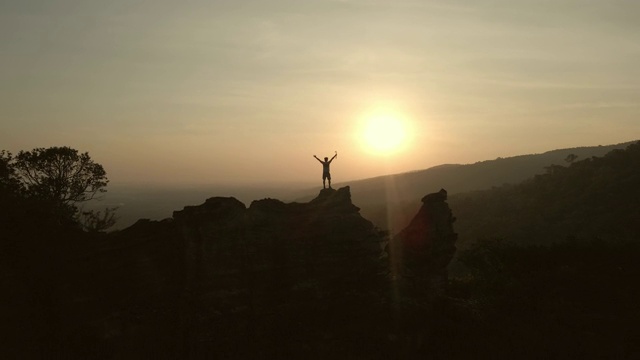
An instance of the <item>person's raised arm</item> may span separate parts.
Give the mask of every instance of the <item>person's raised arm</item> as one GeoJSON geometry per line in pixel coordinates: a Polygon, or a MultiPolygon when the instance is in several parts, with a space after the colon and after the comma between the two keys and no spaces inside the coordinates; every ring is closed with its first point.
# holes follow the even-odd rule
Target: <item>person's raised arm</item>
{"type": "Polygon", "coordinates": [[[337,153],[328,161],[331,162],[337,157],[337,153]]]}
{"type": "Polygon", "coordinates": [[[314,158],[320,162],[323,163],[322,160],[321,160],[315,155],[313,155],[314,158]]]}

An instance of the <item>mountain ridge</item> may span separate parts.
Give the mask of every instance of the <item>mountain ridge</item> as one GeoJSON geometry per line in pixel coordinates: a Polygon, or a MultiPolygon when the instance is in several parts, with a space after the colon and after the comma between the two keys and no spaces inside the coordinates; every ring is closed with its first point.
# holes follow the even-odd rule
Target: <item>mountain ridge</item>
{"type": "MultiPolygon", "coordinates": [[[[519,155],[511,157],[480,161],[472,164],[445,164],[430,168],[406,173],[388,175],[350,182],[354,202],[358,204],[363,215],[382,229],[393,231],[402,227],[418,209],[420,203],[416,200],[423,194],[441,188],[446,188],[450,195],[472,191],[488,189],[506,184],[516,184],[545,172],[545,168],[553,165],[566,164],[566,157],[571,154],[578,155],[577,160],[603,156],[614,149],[623,149],[636,142],[633,141],[611,145],[557,149],[538,154],[519,155]]],[[[335,184],[340,187],[343,182],[335,184]]]]}

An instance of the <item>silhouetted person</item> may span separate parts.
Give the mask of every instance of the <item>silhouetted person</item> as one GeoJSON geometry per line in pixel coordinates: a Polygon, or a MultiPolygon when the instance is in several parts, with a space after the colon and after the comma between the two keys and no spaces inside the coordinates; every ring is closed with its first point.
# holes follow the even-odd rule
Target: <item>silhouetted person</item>
{"type": "Polygon", "coordinates": [[[326,188],[325,183],[327,179],[329,183],[329,188],[331,188],[330,164],[337,156],[337,151],[336,153],[329,161],[328,157],[325,157],[323,162],[315,155],[312,156],[317,159],[323,166],[323,172],[322,176],[323,180],[323,189],[326,188]]]}

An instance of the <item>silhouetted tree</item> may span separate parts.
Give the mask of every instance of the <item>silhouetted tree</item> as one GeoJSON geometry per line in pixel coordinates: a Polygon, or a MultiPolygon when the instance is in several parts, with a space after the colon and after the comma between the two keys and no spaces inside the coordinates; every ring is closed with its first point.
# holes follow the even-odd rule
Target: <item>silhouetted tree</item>
{"type": "Polygon", "coordinates": [[[5,195],[9,194],[14,195],[18,195],[20,188],[20,182],[17,177],[14,165],[14,159],[11,153],[4,150],[0,151],[0,193],[5,195]]]}
{"type": "Polygon", "coordinates": [[[565,159],[566,162],[570,164],[572,164],[578,157],[578,156],[572,153],[568,155],[567,156],[565,159]]]}
{"type": "Polygon", "coordinates": [[[15,175],[15,170],[13,166],[13,159],[12,154],[3,150],[4,151],[0,151],[0,234],[5,235],[0,237],[9,237],[7,233],[8,228],[14,227],[17,219],[14,215],[17,211],[16,209],[21,202],[20,193],[20,184],[15,175]]]}
{"type": "Polygon", "coordinates": [[[103,231],[115,225],[117,221],[116,212],[118,208],[117,207],[111,208],[107,207],[104,211],[105,212],[92,210],[87,211],[83,211],[79,214],[78,219],[84,230],[90,232],[98,232],[103,231]]]}
{"type": "MultiPolygon", "coordinates": [[[[88,153],[80,153],[76,150],[69,147],[52,147],[48,148],[37,148],[30,151],[21,151],[15,156],[4,150],[0,153],[0,196],[3,200],[3,212],[10,213],[24,220],[28,218],[37,219],[41,222],[46,221],[76,226],[79,222],[77,204],[93,199],[100,193],[105,192],[108,181],[105,171],[101,165],[94,162],[88,153]]],[[[116,217],[110,216],[115,211],[107,209],[104,220],[114,221],[116,217]]]]}
{"type": "Polygon", "coordinates": [[[559,173],[565,169],[566,168],[560,165],[552,164],[552,165],[544,167],[546,174],[555,174],[559,173]]]}
{"type": "Polygon", "coordinates": [[[105,171],[101,165],[94,162],[86,152],[81,154],[76,150],[68,147],[53,147],[49,148],[37,148],[30,151],[20,151],[16,157],[13,165],[18,179],[23,184],[25,193],[30,197],[57,202],[61,205],[72,205],[76,203],[91,200],[99,193],[106,192],[105,188],[108,182],[105,171]]]}

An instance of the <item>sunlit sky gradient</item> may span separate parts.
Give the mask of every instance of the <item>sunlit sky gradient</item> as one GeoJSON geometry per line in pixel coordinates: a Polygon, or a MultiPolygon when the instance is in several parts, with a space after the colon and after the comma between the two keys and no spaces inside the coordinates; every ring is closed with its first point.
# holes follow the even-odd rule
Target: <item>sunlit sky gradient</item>
{"type": "Polygon", "coordinates": [[[640,138],[640,0],[531,1],[445,0],[246,1],[0,0],[0,148],[13,151],[66,144],[88,153],[106,169],[112,183],[184,183],[283,181],[320,181],[321,167],[311,155],[332,156],[336,149],[340,157],[331,165],[334,182],[425,168],[444,163],[464,163],[567,147],[618,143],[640,138]],[[364,116],[379,107],[391,109],[411,125],[412,135],[405,149],[385,158],[367,151],[358,137],[364,116]]]}

